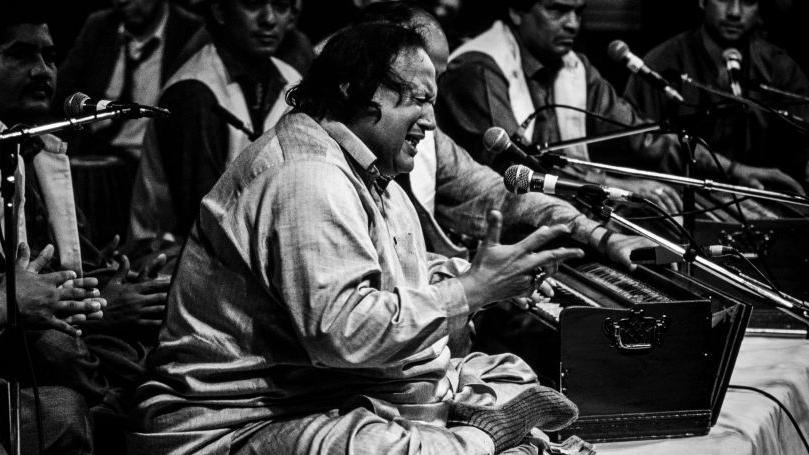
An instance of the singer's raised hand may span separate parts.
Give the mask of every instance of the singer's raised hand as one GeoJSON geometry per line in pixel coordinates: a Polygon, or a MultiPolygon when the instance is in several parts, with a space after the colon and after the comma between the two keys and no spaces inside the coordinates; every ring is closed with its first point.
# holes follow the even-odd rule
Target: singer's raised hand
{"type": "Polygon", "coordinates": [[[556,272],[560,263],[567,259],[582,257],[584,252],[577,248],[559,248],[541,251],[541,247],[553,239],[570,234],[568,226],[560,225],[549,227],[541,227],[516,244],[512,245],[500,245],[500,235],[502,227],[502,215],[496,210],[488,212],[487,219],[488,224],[486,237],[482,240],[469,271],[458,278],[465,289],[470,311],[476,311],[487,304],[515,297],[530,296],[541,283],[536,281],[536,276],[541,273],[550,275],[556,272]]]}

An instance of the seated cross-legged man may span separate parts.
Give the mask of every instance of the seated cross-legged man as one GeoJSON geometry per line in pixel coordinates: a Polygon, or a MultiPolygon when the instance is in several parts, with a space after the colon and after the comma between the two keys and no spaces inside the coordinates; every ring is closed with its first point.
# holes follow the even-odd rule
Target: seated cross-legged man
{"type": "Polygon", "coordinates": [[[546,242],[570,232],[566,226],[541,227],[513,246],[499,244],[501,215],[490,212],[487,232],[472,264],[427,253],[416,211],[393,176],[412,170],[418,142],[434,127],[435,72],[420,34],[393,24],[371,22],[335,34],[289,97],[294,110],[238,156],[204,200],[179,264],[158,346],[148,359],[150,380],[138,388],[134,418],[139,431],[130,435],[130,453],[373,453],[496,454],[519,446],[532,428],[556,429],[568,425],[577,415],[576,407],[558,392],[539,386],[533,371],[517,356],[476,354],[452,359],[447,341],[488,303],[532,293],[542,283],[541,272],[553,273],[561,261],[584,254],[577,248],[542,249],[546,242]]]}

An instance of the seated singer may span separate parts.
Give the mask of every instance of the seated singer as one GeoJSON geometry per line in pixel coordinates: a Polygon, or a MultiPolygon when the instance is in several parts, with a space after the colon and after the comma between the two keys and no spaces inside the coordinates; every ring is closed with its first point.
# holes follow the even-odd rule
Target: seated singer
{"type": "Polygon", "coordinates": [[[372,23],[349,28],[333,37],[289,98],[295,110],[240,154],[205,198],[179,264],[159,345],[149,358],[151,379],[139,388],[135,413],[140,432],[132,435],[131,453],[377,453],[494,454],[520,445],[532,427],[557,430],[576,419],[576,407],[556,391],[539,386],[531,369],[516,356],[472,354],[462,359],[451,359],[447,340],[464,327],[470,315],[494,301],[531,294],[542,281],[541,272],[554,273],[560,261],[583,255],[579,249],[540,250],[544,243],[569,231],[564,226],[542,227],[515,245],[499,245],[500,215],[492,211],[487,232],[473,263],[427,254],[415,209],[392,176],[412,170],[417,144],[434,126],[435,71],[418,33],[392,24],[372,23]]]}

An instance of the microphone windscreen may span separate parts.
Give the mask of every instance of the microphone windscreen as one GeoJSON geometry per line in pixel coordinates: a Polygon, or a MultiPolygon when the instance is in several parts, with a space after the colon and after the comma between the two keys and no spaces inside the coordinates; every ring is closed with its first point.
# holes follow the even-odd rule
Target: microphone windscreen
{"type": "Polygon", "coordinates": [[[510,142],[507,132],[503,128],[494,126],[486,130],[483,137],[483,144],[485,149],[490,152],[501,153],[507,149],[510,142]]]}
{"type": "Polygon", "coordinates": [[[630,51],[628,45],[624,42],[620,40],[614,40],[609,44],[607,52],[610,58],[616,61],[622,61],[627,55],[630,51]]]}
{"type": "Polygon", "coordinates": [[[728,48],[723,51],[722,55],[725,61],[733,61],[742,62],[742,54],[738,49],[734,48],[728,48]]]}
{"type": "Polygon", "coordinates": [[[505,170],[504,177],[504,184],[507,190],[512,193],[523,194],[528,192],[530,188],[531,179],[533,172],[528,167],[521,165],[512,165],[505,170]]]}
{"type": "Polygon", "coordinates": [[[83,114],[83,106],[86,101],[90,99],[89,96],[81,92],[77,92],[65,98],[63,105],[63,110],[64,114],[68,117],[78,116],[83,114]]]}

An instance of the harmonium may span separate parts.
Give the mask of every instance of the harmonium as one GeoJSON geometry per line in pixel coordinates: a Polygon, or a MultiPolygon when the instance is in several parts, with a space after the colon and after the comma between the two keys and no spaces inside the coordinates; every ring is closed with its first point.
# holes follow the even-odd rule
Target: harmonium
{"type": "Polygon", "coordinates": [[[639,266],[632,273],[620,266],[588,258],[563,264],[557,274],[548,279],[555,291],[555,296],[524,311],[502,305],[481,314],[476,321],[476,348],[490,353],[513,352],[527,361],[539,375],[542,383],[555,387],[579,406],[580,417],[573,425],[553,436],[562,439],[574,434],[594,442],[706,435],[717,419],[751,312],[751,297],[736,291],[720,289],[664,266],[639,266]]]}
{"type": "MultiPolygon", "coordinates": [[[[696,193],[696,207],[701,213],[697,216],[695,226],[695,237],[699,244],[721,244],[733,247],[748,257],[754,266],[769,276],[780,290],[800,299],[809,301],[809,212],[809,208],[766,200],[742,197],[733,198],[729,194],[715,193],[696,193]]],[[[768,305],[763,306],[755,305],[749,331],[768,335],[797,336],[807,337],[806,326],[768,305]]],[[[745,262],[733,256],[715,259],[724,266],[737,269],[744,274],[762,281],[757,271],[745,262]]]]}

